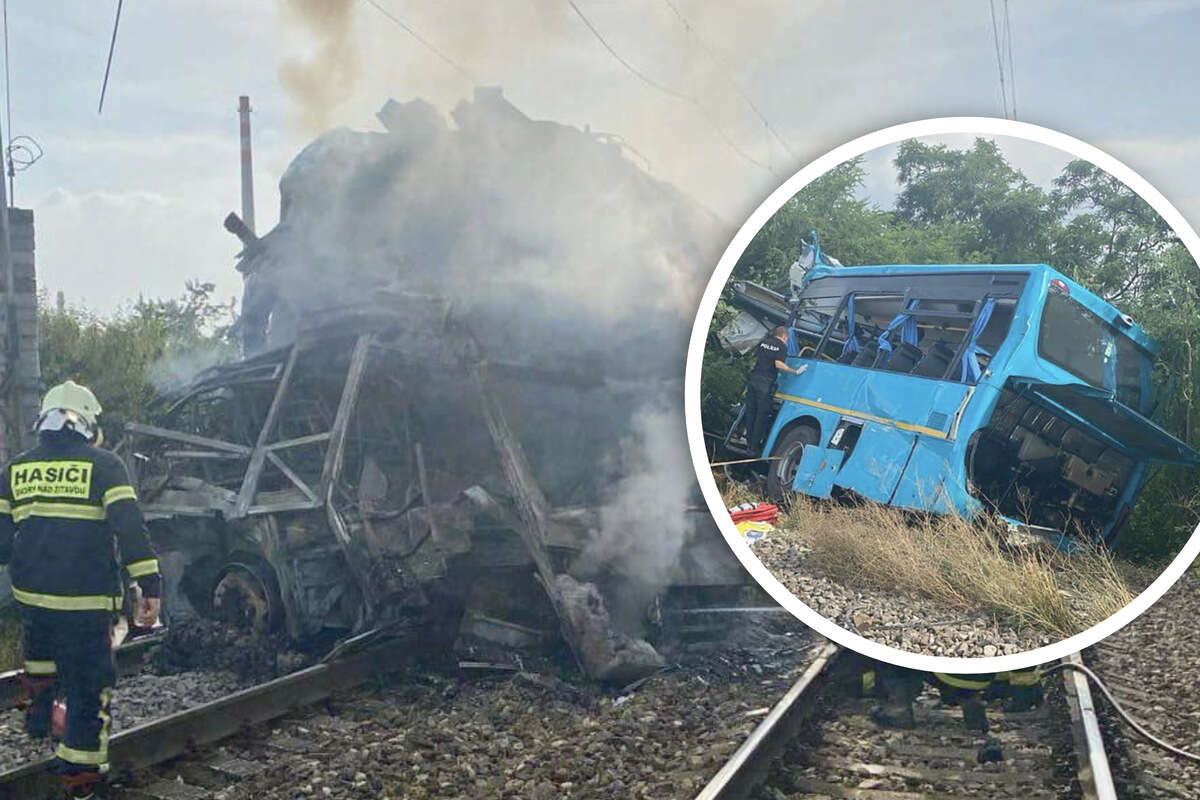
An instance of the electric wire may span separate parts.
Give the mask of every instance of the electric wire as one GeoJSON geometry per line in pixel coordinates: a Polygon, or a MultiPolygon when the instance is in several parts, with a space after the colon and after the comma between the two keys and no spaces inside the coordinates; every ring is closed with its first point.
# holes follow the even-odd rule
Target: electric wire
{"type": "Polygon", "coordinates": [[[4,168],[9,180],[8,202],[10,207],[15,206],[15,173],[27,169],[43,157],[45,151],[36,140],[27,135],[13,135],[9,57],[9,38],[7,9],[8,1],[4,0],[1,8],[3,32],[4,62],[5,121],[7,137],[7,145],[0,139],[1,150],[5,155],[6,164],[4,168]]]}
{"type": "Polygon", "coordinates": [[[772,168],[755,158],[738,145],[717,122],[711,112],[699,100],[692,96],[656,81],[624,58],[614,49],[573,0],[565,0],[574,12],[597,40],[617,62],[646,85],[658,91],[693,107],[728,146],[745,161],[771,174],[778,174],[772,168]]]}
{"type": "Polygon", "coordinates": [[[1007,49],[1008,67],[1008,80],[1010,96],[1010,106],[1013,119],[1017,118],[1016,101],[1015,74],[1013,64],[1012,38],[1009,8],[1009,0],[1004,0],[1004,4],[1005,36],[1007,49]]]}
{"type": "Polygon", "coordinates": [[[710,59],[718,68],[722,75],[739,96],[762,122],[765,128],[784,150],[793,158],[797,157],[795,153],[774,127],[737,80],[732,77],[732,71],[717,56],[715,52],[698,33],[690,22],[682,13],[673,0],[663,0],[710,59]]]}
{"type": "Polygon", "coordinates": [[[117,7],[107,59],[97,111],[98,114],[102,113],[111,67],[121,15],[123,0],[117,0],[117,7]]]}
{"type": "Polygon", "coordinates": [[[1060,670],[1071,669],[1082,672],[1102,693],[1120,717],[1140,735],[1157,747],[1180,757],[1193,761],[1200,762],[1200,756],[1172,745],[1157,737],[1148,731],[1132,717],[1112,694],[1102,679],[1086,665],[1062,662],[1042,670],[1042,676],[1047,675],[1060,670]]]}
{"type": "Polygon", "coordinates": [[[363,0],[369,5],[402,29],[411,37],[469,82],[473,84],[479,84],[477,77],[469,70],[461,65],[423,36],[410,25],[389,11],[376,0],[363,0]]]}
{"type": "Polygon", "coordinates": [[[989,5],[991,16],[992,29],[999,75],[1000,88],[1002,105],[1002,112],[1005,119],[1009,119],[1005,74],[1001,52],[1001,47],[995,9],[995,0],[989,0],[989,5]]]}

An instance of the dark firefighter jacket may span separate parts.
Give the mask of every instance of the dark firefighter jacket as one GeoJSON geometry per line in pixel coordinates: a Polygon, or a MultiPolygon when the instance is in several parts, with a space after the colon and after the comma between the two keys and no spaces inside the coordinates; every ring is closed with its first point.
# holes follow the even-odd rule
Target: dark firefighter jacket
{"type": "Polygon", "coordinates": [[[62,611],[118,610],[122,603],[121,564],[138,582],[145,596],[161,596],[160,570],[125,466],[114,454],[92,446],[74,432],[42,433],[40,445],[19,455],[0,474],[0,563],[9,563],[13,596],[21,604],[62,611]]]}

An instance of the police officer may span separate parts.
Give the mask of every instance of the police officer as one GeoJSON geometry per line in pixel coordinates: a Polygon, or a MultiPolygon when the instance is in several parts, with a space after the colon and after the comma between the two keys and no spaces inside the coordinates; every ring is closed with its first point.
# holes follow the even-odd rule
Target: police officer
{"type": "Polygon", "coordinates": [[[67,713],[65,734],[55,750],[55,768],[63,782],[66,798],[102,797],[105,791],[110,727],[109,699],[116,677],[110,641],[115,612],[123,606],[121,567],[137,582],[141,594],[135,609],[135,624],[154,626],[160,609],[161,583],[159,569],[127,471],[117,456],[96,446],[101,438],[97,417],[102,409],[91,391],[69,380],[46,392],[37,424],[40,444],[18,456],[0,472],[0,563],[10,563],[12,590],[24,620],[26,731],[33,738],[47,738],[56,684],[65,694],[67,713]]]}
{"type": "Polygon", "coordinates": [[[777,372],[781,370],[795,374],[801,374],[807,367],[793,368],[784,363],[787,356],[787,326],[779,325],[759,343],[756,349],[756,362],[747,382],[744,420],[748,449],[755,452],[761,450],[773,407],[772,398],[777,372]]]}

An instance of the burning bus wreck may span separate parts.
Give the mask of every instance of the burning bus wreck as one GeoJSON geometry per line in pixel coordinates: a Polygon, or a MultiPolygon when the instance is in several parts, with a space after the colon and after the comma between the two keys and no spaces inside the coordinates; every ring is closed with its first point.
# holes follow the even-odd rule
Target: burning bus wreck
{"type": "Polygon", "coordinates": [[[167,579],[168,607],[176,613],[230,617],[257,631],[284,630],[293,640],[421,626],[430,649],[447,648],[459,633],[516,646],[543,644],[557,628],[587,674],[606,681],[631,681],[661,666],[662,658],[644,638],[665,597],[740,596],[748,580],[697,500],[681,422],[661,409],[680,389],[688,302],[687,276],[706,264],[695,245],[708,219],[671,188],[653,180],[623,157],[619,147],[572,128],[529,120],[494,91],[480,91],[474,103],[460,104],[451,129],[425,103],[388,104],[380,114],[389,134],[329,133],[301,153],[282,179],[281,223],[259,239],[232,215],[226,224],[246,244],[238,269],[247,277],[239,330],[247,356],[206,370],[172,391],[161,418],[130,424],[121,450],[134,474],[167,579]],[[567,183],[578,207],[540,219],[567,183]],[[622,194],[658,214],[626,218],[622,194]],[[644,297],[641,307],[608,303],[616,295],[644,297]],[[557,269],[586,259],[589,269],[557,269]]]}
{"type": "Polygon", "coordinates": [[[846,266],[820,261],[793,272],[790,298],[747,282],[732,284],[732,302],[743,314],[721,335],[726,348],[740,350],[766,333],[766,325],[787,325],[789,363],[804,365],[803,374],[781,376],[776,394],[777,412],[765,442],[740,447],[734,436],[739,419],[724,436],[726,446],[741,454],[770,456],[766,484],[776,498],[793,491],[819,497],[846,492],[900,508],[973,517],[990,512],[1006,520],[1009,530],[1035,534],[1068,549],[1080,541],[1114,543],[1153,464],[1200,466],[1200,454],[1154,422],[1154,342],[1135,321],[1047,264],[846,266]]]}

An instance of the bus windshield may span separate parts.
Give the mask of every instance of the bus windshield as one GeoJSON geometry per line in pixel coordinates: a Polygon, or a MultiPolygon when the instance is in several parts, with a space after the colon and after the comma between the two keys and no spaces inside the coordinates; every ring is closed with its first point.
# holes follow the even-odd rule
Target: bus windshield
{"type": "Polygon", "coordinates": [[[1038,348],[1040,356],[1070,372],[1093,387],[1115,389],[1118,401],[1136,410],[1143,410],[1149,389],[1151,360],[1132,340],[1120,333],[1094,313],[1064,294],[1052,291],[1047,296],[1039,332],[1038,348]]]}

